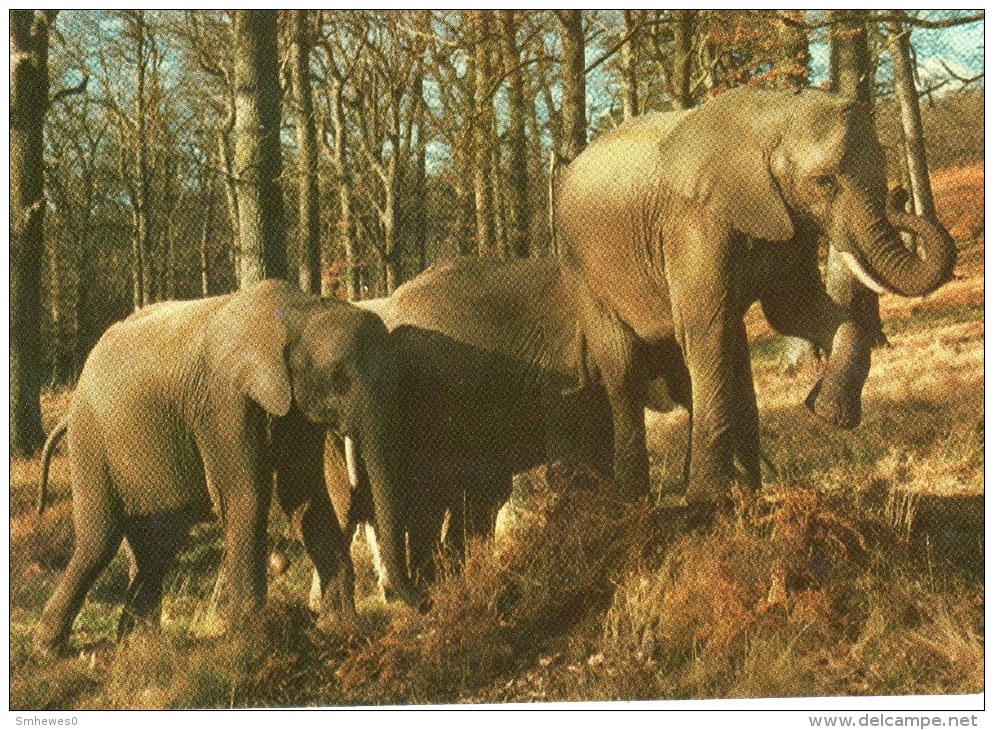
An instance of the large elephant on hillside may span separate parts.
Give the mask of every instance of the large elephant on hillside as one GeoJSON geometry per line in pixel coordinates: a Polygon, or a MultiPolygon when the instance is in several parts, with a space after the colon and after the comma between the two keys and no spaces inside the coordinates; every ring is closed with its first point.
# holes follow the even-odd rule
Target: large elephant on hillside
{"type": "Polygon", "coordinates": [[[609,395],[614,425],[616,481],[626,495],[646,493],[648,475],[639,369],[626,365],[638,342],[650,345],[677,338],[692,381],[693,421],[688,501],[719,501],[736,478],[755,488],[759,483],[758,418],[743,317],[751,297],[749,280],[764,268],[761,279],[773,282],[762,303],[772,324],[783,333],[804,335],[831,354],[823,377],[807,400],[815,413],[842,427],[858,424],[860,397],[877,331],[828,297],[817,270],[817,240],[823,234],[861,283],[875,290],[917,297],[931,292],[951,277],[956,252],[949,234],[935,223],[885,209],[886,185],[884,159],[867,106],[815,90],[792,93],[742,89],[726,92],[694,110],[636,118],[595,140],[564,170],[558,187],[557,218],[568,280],[579,293],[581,328],[595,367],[609,395]],[[918,252],[904,246],[898,230],[915,233],[918,252]],[[767,307],[779,299],[784,304],[776,314],[767,307]]]}
{"type": "Polygon", "coordinates": [[[273,486],[282,509],[299,517],[304,544],[317,569],[328,610],[354,614],[352,564],[341,557],[348,547],[337,525],[323,480],[324,429],[333,428],[351,441],[368,477],[371,504],[395,592],[412,603],[417,600],[402,568],[403,538],[397,521],[398,479],[393,458],[397,375],[386,328],[377,316],[343,302],[307,295],[283,281],[268,280],[231,294],[201,300],[159,303],[145,308],[107,330],[88,357],[66,416],[45,445],[39,510],[45,507],[44,479],[54,444],[68,432],[75,538],[71,559],[45,609],[35,635],[36,647],[45,652],[63,649],[74,620],[91,585],[126,539],[133,555],[133,571],[118,631],[125,634],[138,622],[158,623],[164,575],[192,524],[216,514],[224,527],[223,602],[229,619],[261,604],[266,594],[267,519],[273,486]]]}

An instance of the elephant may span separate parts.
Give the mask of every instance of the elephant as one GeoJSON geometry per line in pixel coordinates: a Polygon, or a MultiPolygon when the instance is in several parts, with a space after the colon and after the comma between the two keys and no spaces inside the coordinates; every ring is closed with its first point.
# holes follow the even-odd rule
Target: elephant
{"type": "MultiPolygon", "coordinates": [[[[70,561],[44,610],[33,641],[41,653],[57,653],[65,648],[73,622],[91,585],[126,539],[133,558],[133,569],[117,631],[120,638],[140,623],[158,626],[164,574],[192,525],[217,514],[224,533],[221,603],[229,622],[264,603],[266,593],[267,521],[273,485],[282,510],[298,519],[304,545],[318,572],[326,609],[347,618],[354,613],[352,564],[341,559],[348,546],[337,524],[323,479],[324,430],[334,429],[350,441],[368,474],[372,507],[380,531],[382,552],[394,578],[394,590],[408,602],[418,601],[401,568],[402,542],[397,523],[398,476],[392,458],[397,376],[387,330],[378,317],[342,301],[320,299],[279,280],[264,280],[235,293],[203,299],[152,304],[106,330],[87,358],[64,421],[51,434],[43,452],[43,474],[58,440],[68,432],[75,544],[70,561]]],[[[44,509],[45,486],[43,477],[38,510],[44,509]]]]}
{"type": "Polygon", "coordinates": [[[557,190],[556,218],[566,277],[579,296],[580,328],[612,407],[616,483],[622,494],[633,498],[649,490],[640,369],[627,366],[639,342],[652,345],[675,337],[686,362],[692,386],[692,433],[687,500],[720,505],[734,480],[754,489],[759,486],[758,416],[743,319],[749,301],[757,292],[768,319],[781,333],[806,337],[830,355],[824,373],[805,402],[814,413],[839,427],[852,428],[860,421],[860,400],[879,326],[828,296],[817,269],[818,239],[824,236],[860,285],[905,296],[925,296],[951,278],[957,254],[952,240],[941,224],[888,209],[884,159],[867,105],[814,89],[791,93],[744,88],[722,93],[693,110],[636,117],[594,140],[562,171],[557,190]],[[903,246],[900,230],[913,232],[919,252],[903,246]],[[767,282],[763,292],[753,291],[756,281],[767,282]]]}
{"type": "MultiPolygon", "coordinates": [[[[497,512],[511,496],[512,476],[539,465],[560,462],[567,468],[585,463],[610,477],[613,462],[610,409],[602,388],[580,375],[575,295],[565,285],[557,259],[504,260],[468,257],[439,263],[397,289],[390,298],[356,303],[382,317],[390,332],[398,373],[400,441],[397,454],[404,477],[401,521],[408,534],[411,577],[419,587],[432,583],[441,533],[447,532],[446,546],[458,563],[468,538],[493,535],[497,512]]],[[[348,468],[341,440],[328,449],[326,477],[340,523],[347,535],[372,516],[361,469],[348,468]]],[[[652,384],[644,405],[660,412],[690,404],[689,378],[674,339],[637,358],[658,368],[646,375],[652,384]]]]}

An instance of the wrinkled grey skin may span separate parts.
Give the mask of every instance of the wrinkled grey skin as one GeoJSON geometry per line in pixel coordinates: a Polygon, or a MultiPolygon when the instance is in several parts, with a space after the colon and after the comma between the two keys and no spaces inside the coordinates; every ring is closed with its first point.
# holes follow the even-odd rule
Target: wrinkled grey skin
{"type": "Polygon", "coordinates": [[[343,615],[354,614],[352,565],[341,558],[347,548],[324,487],[322,466],[325,427],[334,428],[355,440],[370,479],[370,491],[386,559],[401,597],[416,600],[400,569],[403,546],[396,524],[396,475],[388,455],[392,451],[396,378],[387,330],[376,316],[345,303],[306,295],[285,282],[269,280],[227,296],[152,305],[108,329],[88,357],[66,416],[73,495],[74,549],[68,566],[45,608],[35,635],[35,646],[44,653],[62,650],[85,595],[125,538],[132,551],[134,568],[118,630],[124,635],[138,623],[158,624],[163,576],[193,523],[218,515],[224,530],[222,606],[229,621],[263,603],[266,593],[267,519],[275,470],[276,497],[287,514],[298,516],[305,546],[319,574],[327,609],[343,615]]]}
{"type": "MultiPolygon", "coordinates": [[[[510,498],[512,475],[539,465],[559,461],[568,467],[585,462],[610,477],[613,462],[610,409],[602,388],[595,382],[580,379],[575,293],[563,283],[559,264],[554,258],[511,261],[465,258],[436,265],[398,289],[390,299],[359,303],[382,316],[389,329],[398,366],[400,471],[404,474],[403,524],[408,532],[412,574],[419,584],[431,583],[445,512],[450,511],[446,544],[459,560],[467,537],[492,535],[498,510],[510,498]]],[[[689,379],[674,341],[660,344],[650,359],[658,369],[648,374],[653,386],[645,405],[667,412],[678,404],[689,405],[689,379]]],[[[326,473],[333,501],[348,535],[370,516],[361,473],[351,501],[342,457],[332,451],[326,473]]]]}
{"type": "Polygon", "coordinates": [[[733,479],[759,486],[758,419],[743,318],[750,299],[758,295],[772,325],[782,333],[806,337],[831,355],[824,375],[807,401],[814,412],[837,426],[852,427],[860,420],[860,398],[877,332],[829,299],[817,273],[817,238],[824,234],[864,285],[908,296],[927,295],[951,277],[956,251],[946,231],[915,216],[887,212],[884,162],[868,108],[812,89],[797,94],[741,89],[724,93],[695,110],[637,118],[598,138],[566,168],[559,183],[557,214],[570,284],[579,291],[581,326],[594,366],[609,395],[614,425],[616,482],[623,494],[636,497],[649,489],[639,370],[627,366],[635,341],[651,345],[676,337],[691,375],[694,407],[688,501],[720,502],[733,479]],[[898,228],[915,233],[920,257],[902,245],[898,228]],[[753,291],[756,279],[777,282],[759,292],[753,291]]]}

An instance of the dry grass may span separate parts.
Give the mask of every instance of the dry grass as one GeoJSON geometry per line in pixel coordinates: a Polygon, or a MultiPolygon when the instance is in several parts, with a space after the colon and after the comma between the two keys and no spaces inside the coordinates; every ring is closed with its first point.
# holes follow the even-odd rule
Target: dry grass
{"type": "Polygon", "coordinates": [[[621,567],[640,556],[652,539],[649,507],[630,507],[614,500],[605,486],[588,475],[567,478],[557,474],[535,498],[530,520],[518,522],[497,550],[478,544],[470,552],[463,571],[440,583],[431,593],[432,609],[426,616],[406,611],[396,618],[386,633],[346,660],[338,671],[344,693],[362,703],[403,702],[408,703],[459,702],[472,698],[474,693],[534,660],[548,643],[604,610],[613,592],[613,581],[621,567]]]}
{"type": "Polygon", "coordinates": [[[951,168],[930,174],[937,209],[940,213],[940,219],[957,241],[975,237],[983,232],[984,224],[984,169],[982,164],[951,168]]]}
{"type": "Polygon", "coordinates": [[[661,568],[636,571],[621,585],[606,619],[602,645],[607,667],[619,678],[607,683],[606,697],[641,698],[773,697],[845,694],[956,692],[979,691],[983,684],[982,642],[978,629],[979,612],[954,580],[946,587],[920,585],[900,572],[906,556],[892,554],[888,529],[826,504],[811,490],[790,490],[753,504],[722,520],[709,533],[688,536],[673,547],[661,568]],[[949,634],[949,652],[936,652],[939,642],[926,642],[926,636],[940,628],[949,634]],[[642,676],[642,683],[627,682],[630,675],[642,676]]]}

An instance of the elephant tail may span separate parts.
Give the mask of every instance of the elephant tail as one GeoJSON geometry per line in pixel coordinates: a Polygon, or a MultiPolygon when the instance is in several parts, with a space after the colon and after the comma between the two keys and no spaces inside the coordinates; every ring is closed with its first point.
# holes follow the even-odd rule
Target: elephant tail
{"type": "Polygon", "coordinates": [[[68,419],[64,418],[49,435],[44,445],[41,458],[42,464],[40,481],[38,493],[37,514],[39,515],[43,514],[46,504],[47,498],[47,486],[51,459],[56,447],[66,433],[68,426],[68,419]]]}

